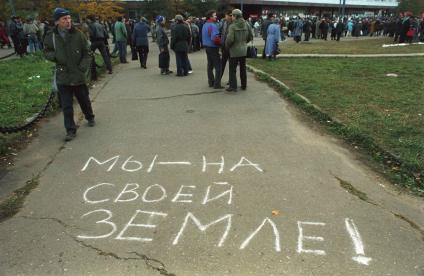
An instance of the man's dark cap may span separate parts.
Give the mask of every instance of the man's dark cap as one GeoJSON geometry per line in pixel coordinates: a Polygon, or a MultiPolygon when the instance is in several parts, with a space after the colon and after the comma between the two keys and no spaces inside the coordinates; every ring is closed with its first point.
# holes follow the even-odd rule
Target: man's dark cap
{"type": "Polygon", "coordinates": [[[54,11],[53,17],[55,21],[59,20],[61,17],[65,16],[70,15],[70,12],[68,10],[61,8],[56,8],[54,11]]]}

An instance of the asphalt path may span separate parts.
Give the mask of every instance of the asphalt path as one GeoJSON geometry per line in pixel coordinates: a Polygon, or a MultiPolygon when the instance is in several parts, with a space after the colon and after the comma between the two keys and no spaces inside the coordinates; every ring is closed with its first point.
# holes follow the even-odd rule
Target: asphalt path
{"type": "MultiPolygon", "coordinates": [[[[141,69],[137,61],[117,66],[113,75],[107,76],[91,90],[97,125],[91,129],[81,119],[76,140],[63,143],[64,133],[60,114],[44,122],[37,137],[17,158],[16,164],[0,181],[0,195],[4,196],[32,177],[39,175],[39,184],[26,199],[24,206],[18,214],[0,224],[0,275],[415,275],[424,275],[424,200],[400,193],[364,164],[358,154],[338,140],[323,133],[268,86],[255,80],[253,74],[248,74],[248,90],[231,94],[208,88],[206,74],[206,57],[204,51],[189,55],[194,71],[189,77],[163,76],[159,74],[157,48],[152,43],[147,69],[141,69]]],[[[175,70],[175,60],[172,55],[171,69],[175,70]]],[[[226,71],[222,84],[228,80],[226,71]]]]}

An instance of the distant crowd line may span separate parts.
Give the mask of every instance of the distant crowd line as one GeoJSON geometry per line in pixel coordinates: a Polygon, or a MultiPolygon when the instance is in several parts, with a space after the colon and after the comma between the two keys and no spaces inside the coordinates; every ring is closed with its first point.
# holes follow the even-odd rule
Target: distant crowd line
{"type": "Polygon", "coordinates": [[[306,17],[296,16],[278,19],[273,13],[269,13],[266,19],[259,18],[259,20],[249,19],[255,31],[255,36],[261,35],[266,38],[268,26],[277,20],[280,27],[281,38],[283,41],[287,37],[293,37],[296,42],[303,40],[307,42],[310,38],[327,40],[329,35],[332,40],[339,41],[341,37],[386,36],[394,38],[394,43],[401,43],[417,41],[424,42],[424,20],[408,14],[397,17],[369,17],[357,18],[353,17],[337,18],[330,18],[326,17],[322,18],[309,16],[306,17]]]}

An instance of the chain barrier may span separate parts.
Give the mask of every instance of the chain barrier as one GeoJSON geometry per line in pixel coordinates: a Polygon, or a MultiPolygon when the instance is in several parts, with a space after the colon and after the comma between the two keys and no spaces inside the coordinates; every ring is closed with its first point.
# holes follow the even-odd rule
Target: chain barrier
{"type": "MultiPolygon", "coordinates": [[[[0,133],[3,134],[7,134],[14,133],[26,130],[33,126],[33,125],[43,117],[45,116],[48,109],[52,104],[55,96],[56,92],[52,90],[48,99],[46,103],[42,108],[40,112],[37,113],[32,117],[23,125],[7,127],[5,126],[0,126],[0,133]]],[[[90,79],[95,80],[97,79],[97,73],[95,69],[96,68],[102,68],[103,66],[96,63],[93,56],[92,64],[91,67],[94,68],[91,72],[91,74],[90,79]]],[[[11,54],[12,55],[15,53],[11,54]]]]}
{"type": "Polygon", "coordinates": [[[10,53],[12,54],[9,54],[5,56],[0,57],[0,60],[2,60],[10,57],[16,54],[14,53],[10,53]]]}
{"type": "Polygon", "coordinates": [[[31,117],[29,121],[23,125],[15,126],[8,127],[0,126],[0,133],[5,134],[15,133],[18,132],[26,130],[33,126],[37,121],[44,117],[48,110],[48,109],[52,104],[56,93],[52,90],[48,99],[46,103],[43,107],[40,112],[36,113],[33,117],[31,117]]]}

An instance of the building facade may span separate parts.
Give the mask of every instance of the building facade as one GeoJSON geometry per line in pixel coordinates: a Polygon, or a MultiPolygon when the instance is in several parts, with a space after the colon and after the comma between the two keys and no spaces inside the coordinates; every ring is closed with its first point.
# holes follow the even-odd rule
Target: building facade
{"type": "Polygon", "coordinates": [[[385,15],[394,13],[398,5],[398,0],[288,0],[283,1],[273,0],[267,0],[263,1],[259,0],[231,0],[230,3],[238,7],[242,8],[245,14],[253,17],[266,15],[267,13],[272,12],[282,16],[302,15],[323,16],[334,16],[342,14],[343,1],[344,1],[345,15],[367,16],[378,15],[385,15]]]}

